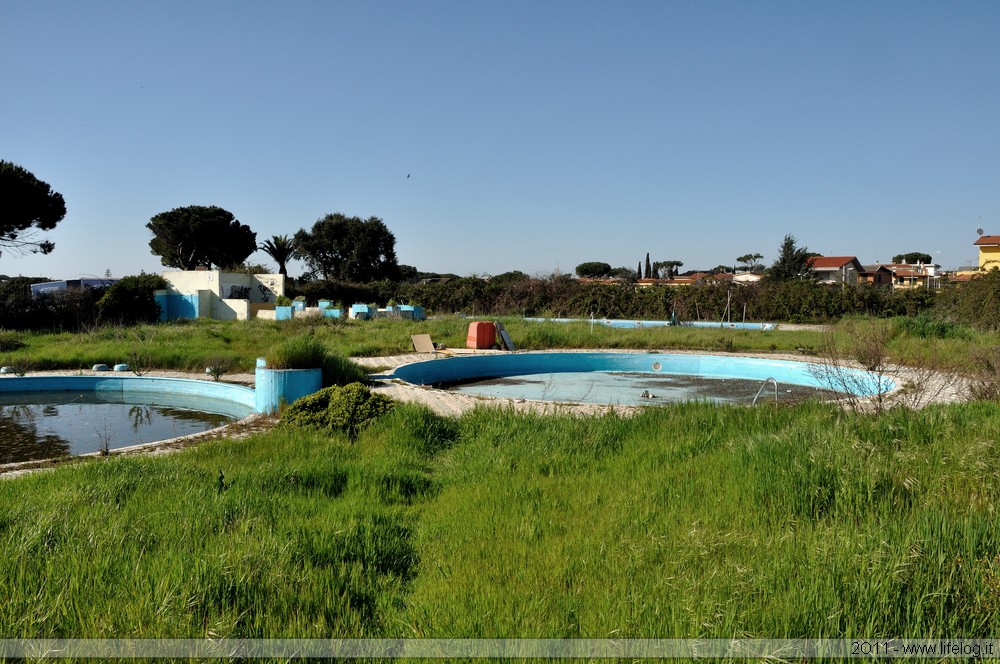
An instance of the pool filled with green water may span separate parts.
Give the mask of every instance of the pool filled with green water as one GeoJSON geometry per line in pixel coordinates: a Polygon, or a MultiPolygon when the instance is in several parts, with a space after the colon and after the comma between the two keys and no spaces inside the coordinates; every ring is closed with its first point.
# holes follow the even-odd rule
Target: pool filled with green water
{"type": "Polygon", "coordinates": [[[234,403],[211,398],[136,392],[123,393],[77,392],[33,392],[0,394],[0,464],[28,461],[98,452],[105,448],[110,450],[203,432],[232,422],[249,413],[234,413],[234,403]]]}

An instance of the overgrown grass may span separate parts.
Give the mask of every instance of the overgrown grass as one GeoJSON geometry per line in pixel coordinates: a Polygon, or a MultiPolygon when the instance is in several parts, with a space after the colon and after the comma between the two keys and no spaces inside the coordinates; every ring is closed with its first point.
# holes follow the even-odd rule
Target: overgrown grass
{"type": "MultiPolygon", "coordinates": [[[[597,637],[991,637],[1000,629],[1000,407],[991,401],[871,414],[846,413],[830,405],[743,408],[700,404],[667,405],[630,418],[539,416],[482,408],[453,420],[402,404],[350,439],[340,431],[282,431],[210,443],[161,458],[103,458],[0,483],[0,596],[0,632],[6,637],[597,637]]],[[[84,335],[27,335],[14,356],[63,368],[115,361],[134,335],[143,335],[153,361],[163,368],[201,368],[212,357],[230,356],[248,364],[284,338],[309,331],[323,348],[343,354],[391,354],[409,350],[409,334],[426,333],[449,346],[464,346],[467,318],[428,321],[195,323],[92,331],[84,335]]],[[[624,329],[503,320],[520,347],[740,350],[818,352],[824,333],[624,329]]],[[[892,355],[961,368],[971,350],[1000,346],[994,334],[932,330],[896,323],[892,355]]],[[[831,334],[849,336],[868,321],[843,321],[831,334]]]]}
{"type": "Polygon", "coordinates": [[[988,583],[998,572],[994,558],[1000,546],[994,515],[1000,493],[997,407],[982,403],[877,417],[848,415],[826,406],[745,409],[690,404],[650,410],[635,419],[541,417],[481,410],[463,419],[465,438],[447,454],[441,496],[423,512],[417,546],[422,563],[409,603],[407,628],[419,636],[634,637],[803,637],[988,635],[996,632],[1000,596],[988,583]]]}
{"type": "Polygon", "coordinates": [[[652,409],[636,417],[544,417],[484,408],[452,420],[411,405],[399,406],[351,442],[339,433],[272,432],[239,441],[221,441],[165,457],[102,460],[0,483],[0,592],[9,599],[0,607],[0,628],[7,637],[189,636],[356,637],[881,637],[992,636],[1000,625],[1000,537],[995,518],[1000,493],[1000,410],[995,404],[975,403],[875,416],[848,414],[826,405],[755,409],[689,404],[652,409]]]}
{"type": "MultiPolygon", "coordinates": [[[[306,334],[330,352],[344,356],[379,356],[412,352],[411,334],[429,333],[436,342],[452,348],[465,348],[469,318],[444,317],[420,322],[389,320],[336,322],[319,318],[284,321],[189,321],[130,328],[116,327],[96,328],[80,334],[24,334],[17,337],[27,345],[3,353],[6,360],[28,359],[36,369],[88,369],[94,364],[128,362],[130,349],[140,347],[151,368],[202,371],[214,361],[228,360],[236,371],[252,371],[257,357],[263,357],[285,341],[306,334]]],[[[501,318],[519,348],[529,350],[594,348],[655,350],[676,348],[721,352],[777,352],[809,355],[821,352],[827,333],[813,330],[779,330],[771,332],[693,328],[666,328],[618,329],[590,323],[536,323],[517,318],[501,318]]],[[[897,319],[897,335],[892,342],[893,360],[922,364],[933,361],[945,368],[967,370],[975,348],[1000,346],[1000,335],[921,319],[897,319]]],[[[847,320],[832,327],[833,335],[851,335],[852,326],[870,324],[863,320],[847,320]]]]}

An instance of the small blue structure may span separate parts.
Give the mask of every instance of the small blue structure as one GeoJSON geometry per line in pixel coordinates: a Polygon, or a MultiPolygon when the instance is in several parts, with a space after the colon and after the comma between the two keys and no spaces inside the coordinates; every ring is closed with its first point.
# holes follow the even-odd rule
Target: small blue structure
{"type": "Polygon", "coordinates": [[[293,306],[275,306],[275,320],[291,320],[293,317],[293,306]]]}
{"type": "Polygon", "coordinates": [[[339,319],[341,317],[342,311],[338,308],[320,308],[323,317],[337,318],[339,319]]]}
{"type": "Polygon", "coordinates": [[[371,307],[366,304],[354,304],[350,306],[349,317],[352,319],[367,320],[372,317],[371,307]]]}
{"type": "Polygon", "coordinates": [[[426,320],[426,315],[422,307],[415,305],[401,305],[398,307],[401,317],[414,320],[426,320]]]}

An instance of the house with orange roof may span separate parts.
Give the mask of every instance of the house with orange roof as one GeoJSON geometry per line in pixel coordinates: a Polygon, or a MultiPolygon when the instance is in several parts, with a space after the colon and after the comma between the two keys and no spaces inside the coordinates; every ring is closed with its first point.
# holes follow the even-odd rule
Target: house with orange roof
{"type": "Polygon", "coordinates": [[[940,288],[941,282],[940,265],[917,263],[915,264],[884,264],[893,274],[892,284],[894,289],[909,289],[923,287],[934,289],[940,288]]]}
{"type": "Polygon", "coordinates": [[[978,265],[979,269],[985,271],[989,270],[995,267],[1000,268],[1000,235],[981,235],[973,245],[979,248],[978,265]]]}
{"type": "Polygon", "coordinates": [[[864,269],[855,256],[815,256],[809,258],[808,263],[820,283],[831,285],[854,284],[858,282],[858,276],[864,269]]]}

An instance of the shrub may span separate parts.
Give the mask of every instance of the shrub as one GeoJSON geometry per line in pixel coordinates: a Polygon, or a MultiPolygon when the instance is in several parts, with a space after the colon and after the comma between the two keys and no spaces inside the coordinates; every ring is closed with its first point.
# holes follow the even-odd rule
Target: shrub
{"type": "Polygon", "coordinates": [[[0,352],[10,352],[18,350],[26,346],[20,335],[14,332],[0,331],[0,352]]]}
{"type": "Polygon", "coordinates": [[[359,383],[353,383],[343,386],[332,386],[297,400],[282,413],[279,426],[290,428],[309,427],[344,431],[352,441],[356,438],[358,431],[394,407],[395,401],[385,395],[373,393],[365,386],[359,383]]]}
{"type": "Polygon", "coordinates": [[[328,352],[322,365],[323,373],[323,383],[324,387],[336,385],[341,386],[353,383],[368,383],[366,369],[347,358],[333,353],[328,352]]]}
{"type": "Polygon", "coordinates": [[[926,312],[922,312],[914,316],[902,317],[893,319],[897,329],[914,338],[929,339],[971,339],[971,332],[969,328],[949,320],[944,320],[933,318],[926,312]]]}
{"type": "Polygon", "coordinates": [[[165,288],[167,284],[160,275],[144,274],[124,277],[110,287],[97,303],[98,319],[103,323],[134,324],[156,322],[160,315],[160,306],[155,302],[154,290],[165,288]]]}
{"type": "Polygon", "coordinates": [[[291,298],[284,295],[277,295],[275,302],[276,306],[291,306],[292,302],[291,298]]]}
{"type": "Polygon", "coordinates": [[[312,369],[324,367],[326,362],[327,352],[324,346],[312,334],[305,334],[290,338],[270,350],[266,355],[268,368],[279,369],[312,369]]]}

